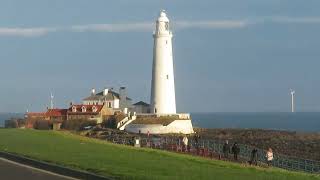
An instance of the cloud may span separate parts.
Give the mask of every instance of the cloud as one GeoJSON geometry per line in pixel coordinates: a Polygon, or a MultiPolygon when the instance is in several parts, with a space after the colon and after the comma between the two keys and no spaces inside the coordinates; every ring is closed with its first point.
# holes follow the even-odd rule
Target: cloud
{"type": "Polygon", "coordinates": [[[210,29],[232,29],[243,28],[247,26],[248,25],[247,21],[243,20],[218,20],[216,21],[178,21],[173,24],[175,25],[174,27],[178,29],[188,29],[193,28],[210,29]]]}
{"type": "Polygon", "coordinates": [[[29,37],[33,37],[42,36],[48,34],[48,33],[56,31],[56,29],[54,28],[43,28],[39,27],[35,28],[16,28],[0,27],[0,36],[12,36],[29,37]]]}
{"type": "MultiPolygon", "coordinates": [[[[117,32],[151,32],[154,30],[155,24],[154,22],[139,22],[135,23],[110,24],[98,24],[76,25],[64,27],[43,27],[21,28],[14,28],[0,27],[0,36],[6,36],[29,37],[37,37],[46,35],[50,33],[57,32],[117,32]]],[[[194,29],[198,28],[205,29],[221,29],[242,28],[247,25],[245,21],[230,21],[224,20],[222,21],[177,21],[173,23],[174,30],[188,29],[192,28],[194,29]]]]}
{"type": "MultiPolygon", "coordinates": [[[[57,32],[80,32],[78,33],[87,32],[106,32],[110,33],[119,32],[151,32],[154,30],[155,24],[154,22],[137,22],[135,23],[130,23],[108,24],[94,24],[74,25],[62,27],[42,27],[20,28],[16,28],[0,27],[0,36],[7,36],[30,37],[37,37],[46,35],[50,33],[57,32]]],[[[261,24],[269,22],[274,23],[282,23],[289,24],[287,23],[308,24],[320,24],[320,17],[282,17],[272,16],[270,17],[265,17],[248,19],[236,20],[213,20],[185,21],[181,21],[177,20],[172,22],[172,26],[175,31],[186,29],[239,29],[243,28],[257,24],[261,24]]]]}
{"type": "Polygon", "coordinates": [[[153,23],[149,23],[147,22],[145,23],[136,23],[118,24],[95,24],[81,25],[73,26],[70,28],[72,31],[79,32],[131,32],[148,31],[152,31],[153,29],[153,23]]]}
{"type": "Polygon", "coordinates": [[[274,22],[281,23],[298,23],[302,24],[300,23],[307,24],[316,24],[320,23],[320,17],[273,17],[270,19],[274,22]]]}
{"type": "MultiPolygon", "coordinates": [[[[143,23],[139,23],[117,24],[95,24],[83,25],[73,26],[72,25],[71,30],[77,32],[141,32],[150,31],[154,30],[155,24],[156,23],[150,22],[141,22],[143,23]]],[[[216,20],[218,21],[179,21],[173,22],[173,27],[174,25],[175,30],[186,29],[194,28],[209,29],[221,29],[242,28],[244,27],[248,24],[244,21],[230,21],[226,20],[222,21],[216,20]]]]}

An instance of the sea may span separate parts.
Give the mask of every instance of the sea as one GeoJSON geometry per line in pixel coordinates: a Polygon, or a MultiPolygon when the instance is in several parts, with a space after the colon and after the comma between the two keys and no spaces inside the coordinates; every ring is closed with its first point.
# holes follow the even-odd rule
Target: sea
{"type": "Polygon", "coordinates": [[[237,113],[222,113],[191,113],[193,125],[194,127],[207,128],[227,128],[256,129],[262,129],[283,130],[287,131],[308,132],[320,132],[320,112],[297,112],[293,113],[285,112],[255,112],[245,113],[241,112],[237,113]]]}
{"type": "MultiPolygon", "coordinates": [[[[192,121],[194,127],[205,128],[231,128],[252,129],[250,128],[259,129],[264,129],[281,130],[303,132],[320,132],[320,112],[299,112],[293,113],[279,112],[273,113],[275,112],[259,112],[241,113],[243,112],[235,113],[229,113],[216,112],[212,113],[191,113],[192,121]]],[[[23,113],[2,113],[0,116],[0,127],[4,127],[4,121],[13,117],[23,117],[23,113]]]]}

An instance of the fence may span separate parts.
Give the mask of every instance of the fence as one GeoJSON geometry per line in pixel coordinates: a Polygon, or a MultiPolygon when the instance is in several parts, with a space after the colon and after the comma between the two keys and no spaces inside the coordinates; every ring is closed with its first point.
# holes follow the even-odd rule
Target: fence
{"type": "MultiPolygon", "coordinates": [[[[189,140],[189,144],[187,148],[184,147],[181,139],[177,138],[157,137],[158,138],[151,137],[153,138],[139,138],[141,147],[153,148],[171,151],[182,152],[205,157],[212,158],[218,158],[220,159],[223,153],[223,142],[216,140],[204,140],[202,139],[195,142],[195,140],[189,140]]],[[[320,173],[320,162],[318,161],[297,158],[275,153],[274,154],[274,159],[272,163],[272,166],[293,171],[301,171],[311,173],[320,173]]],[[[106,140],[117,144],[134,145],[134,138],[127,138],[116,136],[107,136],[106,140]]],[[[249,161],[251,158],[251,152],[253,148],[247,145],[239,144],[240,150],[239,157],[244,161],[249,161]]],[[[266,163],[266,159],[265,157],[266,151],[261,149],[257,149],[257,161],[261,164],[266,163]]]]}

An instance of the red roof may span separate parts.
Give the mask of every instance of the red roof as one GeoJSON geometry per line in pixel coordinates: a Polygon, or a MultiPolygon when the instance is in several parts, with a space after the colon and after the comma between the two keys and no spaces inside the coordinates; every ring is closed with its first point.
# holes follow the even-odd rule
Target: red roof
{"type": "Polygon", "coordinates": [[[46,116],[50,116],[51,117],[56,116],[54,117],[66,116],[68,109],[48,109],[47,113],[46,111],[46,116]]]}
{"type": "Polygon", "coordinates": [[[47,112],[31,112],[27,113],[27,116],[38,116],[45,117],[43,116],[48,117],[57,117],[66,116],[68,109],[48,109],[47,112]]]}
{"type": "Polygon", "coordinates": [[[68,109],[68,113],[72,114],[73,113],[95,113],[95,114],[100,112],[102,109],[104,105],[73,105],[68,109]],[[84,112],[82,112],[82,108],[84,107],[87,110],[84,112]],[[73,112],[73,108],[75,107],[76,108],[76,112],[73,112]],[[94,108],[96,108],[96,112],[94,112],[94,108]]]}
{"type": "Polygon", "coordinates": [[[45,116],[46,114],[46,112],[29,112],[28,111],[27,116],[45,116]]]}

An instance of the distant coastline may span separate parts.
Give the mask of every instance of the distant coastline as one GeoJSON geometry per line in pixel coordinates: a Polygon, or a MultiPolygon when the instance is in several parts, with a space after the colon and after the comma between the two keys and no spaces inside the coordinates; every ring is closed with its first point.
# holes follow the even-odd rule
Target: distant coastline
{"type": "MultiPolygon", "coordinates": [[[[310,132],[320,132],[320,112],[298,112],[294,113],[282,112],[214,112],[208,113],[203,112],[199,113],[191,113],[192,121],[194,127],[213,129],[225,128],[244,129],[263,129],[282,130],[287,131],[310,132]]],[[[11,118],[22,118],[24,115],[24,113],[0,113],[0,127],[4,127],[4,121],[11,118]]]]}

